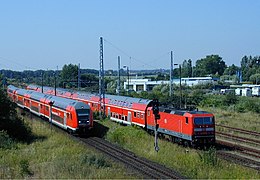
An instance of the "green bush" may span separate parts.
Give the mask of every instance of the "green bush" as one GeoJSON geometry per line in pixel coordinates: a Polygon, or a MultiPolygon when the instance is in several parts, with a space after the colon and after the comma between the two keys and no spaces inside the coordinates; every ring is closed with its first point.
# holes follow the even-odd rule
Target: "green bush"
{"type": "Polygon", "coordinates": [[[34,174],[29,170],[29,161],[24,159],[22,160],[21,160],[19,164],[20,168],[20,173],[22,176],[26,176],[34,174]]]}
{"type": "Polygon", "coordinates": [[[0,115],[0,131],[3,130],[7,132],[7,133],[10,137],[20,141],[27,141],[31,139],[31,130],[29,126],[23,122],[21,118],[19,118],[17,114],[16,107],[15,103],[11,102],[7,96],[7,95],[1,88],[0,90],[0,110],[1,108],[0,115]]]}
{"type": "Polygon", "coordinates": [[[82,160],[82,164],[86,164],[92,166],[96,166],[97,168],[110,167],[112,166],[112,164],[108,162],[107,162],[103,156],[99,157],[98,157],[94,154],[90,155],[85,155],[82,160]]]}
{"type": "Polygon", "coordinates": [[[218,160],[216,152],[216,149],[215,148],[211,148],[207,151],[203,151],[198,153],[201,161],[206,165],[217,166],[219,161],[218,160]]]}
{"type": "Polygon", "coordinates": [[[10,149],[14,144],[13,140],[12,140],[6,132],[7,131],[2,131],[4,130],[0,131],[0,148],[6,149],[10,149]]]}

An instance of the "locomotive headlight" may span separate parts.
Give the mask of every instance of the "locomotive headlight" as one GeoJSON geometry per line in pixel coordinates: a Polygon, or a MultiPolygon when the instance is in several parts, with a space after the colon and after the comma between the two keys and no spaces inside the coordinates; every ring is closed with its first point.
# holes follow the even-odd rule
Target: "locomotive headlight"
{"type": "Polygon", "coordinates": [[[81,121],[78,122],[81,123],[81,121]]]}

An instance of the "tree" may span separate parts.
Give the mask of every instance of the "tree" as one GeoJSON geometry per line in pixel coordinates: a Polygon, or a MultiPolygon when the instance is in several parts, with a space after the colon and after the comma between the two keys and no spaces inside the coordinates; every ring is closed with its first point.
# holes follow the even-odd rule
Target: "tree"
{"type": "Polygon", "coordinates": [[[224,75],[230,75],[228,76],[236,75],[238,70],[239,70],[239,67],[234,65],[233,63],[232,65],[226,68],[224,72],[224,75]]]}
{"type": "Polygon", "coordinates": [[[260,84],[260,74],[254,74],[252,75],[251,75],[249,79],[251,79],[249,80],[255,84],[260,84]]]}
{"type": "Polygon", "coordinates": [[[243,81],[249,81],[251,76],[255,74],[260,73],[260,56],[254,56],[256,57],[248,56],[250,57],[244,56],[241,61],[241,65],[242,75],[243,81]]]}
{"type": "Polygon", "coordinates": [[[5,92],[1,89],[0,90],[0,131],[6,131],[8,135],[10,135],[12,138],[23,141],[29,140],[30,137],[31,139],[31,130],[28,125],[24,124],[24,122],[18,117],[16,109],[15,103],[11,102],[8,98],[5,92]]]}
{"type": "Polygon", "coordinates": [[[226,65],[225,63],[219,55],[208,55],[210,56],[206,56],[206,58],[202,58],[202,59],[196,61],[196,76],[202,76],[215,75],[219,76],[223,75],[224,71],[226,67],[226,65]]]}
{"type": "Polygon", "coordinates": [[[71,64],[67,65],[64,65],[61,72],[61,78],[62,82],[70,82],[74,81],[75,82],[77,81],[78,71],[78,66],[76,65],[71,64]]]}
{"type": "Polygon", "coordinates": [[[182,68],[182,77],[192,77],[192,62],[190,58],[188,61],[186,60],[183,61],[182,68]]]}

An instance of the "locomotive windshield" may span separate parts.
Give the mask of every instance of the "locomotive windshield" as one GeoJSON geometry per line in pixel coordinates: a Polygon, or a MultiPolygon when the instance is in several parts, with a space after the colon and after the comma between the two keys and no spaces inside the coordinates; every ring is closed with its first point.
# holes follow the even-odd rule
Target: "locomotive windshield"
{"type": "Polygon", "coordinates": [[[90,110],[88,109],[78,109],[76,110],[77,114],[79,123],[85,123],[89,121],[90,110]]]}
{"type": "Polygon", "coordinates": [[[213,124],[213,117],[197,117],[195,118],[194,119],[194,124],[197,125],[208,125],[213,124]]]}

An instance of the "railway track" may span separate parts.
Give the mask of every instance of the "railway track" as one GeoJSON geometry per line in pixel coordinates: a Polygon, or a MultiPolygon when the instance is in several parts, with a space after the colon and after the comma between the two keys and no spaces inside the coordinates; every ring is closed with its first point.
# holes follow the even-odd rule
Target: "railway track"
{"type": "Polygon", "coordinates": [[[237,150],[243,154],[249,155],[256,158],[260,158],[260,151],[256,149],[248,147],[243,146],[236,144],[221,140],[217,140],[216,142],[221,145],[223,145],[231,148],[235,150],[237,150]]]}
{"type": "Polygon", "coordinates": [[[230,161],[234,163],[254,169],[258,171],[260,171],[260,163],[256,161],[246,158],[233,154],[232,154],[228,152],[222,151],[218,151],[217,153],[218,157],[219,157],[226,160],[230,161]]]}
{"type": "Polygon", "coordinates": [[[223,150],[218,151],[218,156],[223,159],[254,169],[258,171],[260,170],[260,152],[259,147],[260,143],[259,136],[260,138],[260,133],[239,128],[232,127],[224,125],[216,124],[216,127],[221,127],[229,131],[235,132],[236,134],[227,133],[222,131],[216,131],[216,136],[217,138],[216,143],[221,146],[227,147],[231,150],[229,151],[221,151],[223,150]]]}
{"type": "Polygon", "coordinates": [[[239,128],[237,128],[229,126],[224,125],[216,124],[217,127],[221,127],[229,129],[234,131],[239,132],[250,135],[258,136],[259,138],[260,134],[260,133],[259,133],[255,131],[251,131],[239,128]]]}
{"type": "Polygon", "coordinates": [[[216,133],[216,135],[230,139],[240,141],[246,143],[254,144],[256,145],[260,145],[260,140],[249,138],[239,136],[228,133],[221,132],[219,131],[214,132],[216,133]]]}
{"type": "Polygon", "coordinates": [[[91,146],[108,155],[114,159],[125,164],[135,170],[144,175],[144,178],[155,179],[187,179],[187,177],[182,176],[178,173],[166,167],[148,160],[144,158],[138,157],[133,153],[122,148],[114,145],[103,139],[95,137],[91,137],[89,138],[80,138],[80,140],[90,146],[91,146]]]}

